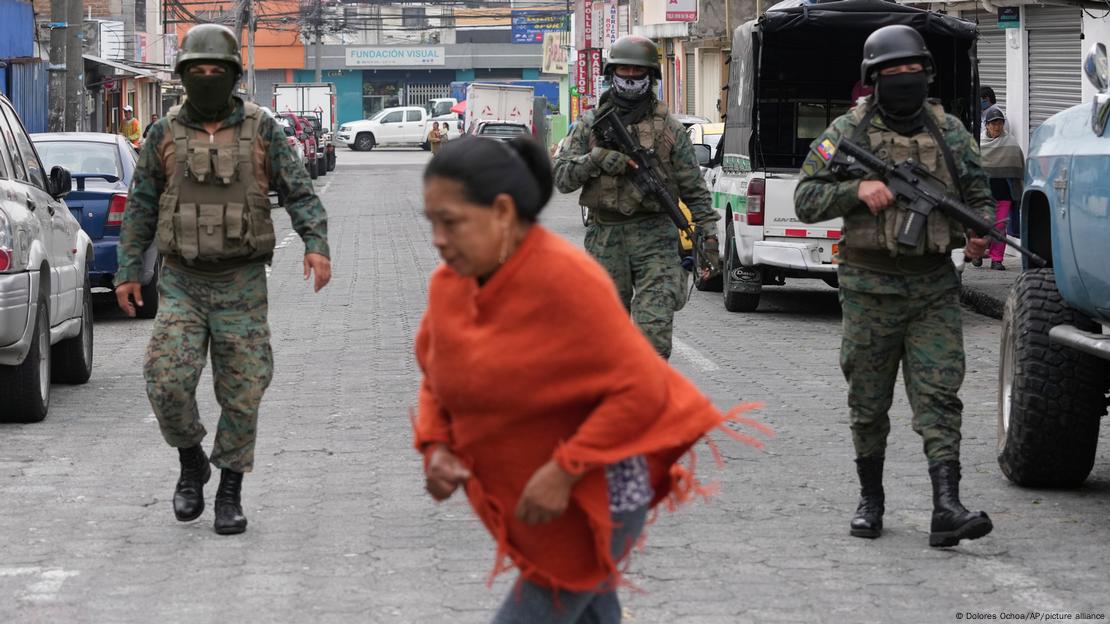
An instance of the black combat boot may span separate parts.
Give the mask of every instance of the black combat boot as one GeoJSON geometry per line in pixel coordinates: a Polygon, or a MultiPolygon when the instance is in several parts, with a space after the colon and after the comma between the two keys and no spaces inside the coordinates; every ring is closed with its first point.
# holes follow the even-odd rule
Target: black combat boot
{"type": "Polygon", "coordinates": [[[992,522],[985,512],[969,512],[962,504],[959,499],[960,463],[956,460],[930,462],[929,472],[932,481],[934,508],[932,516],[929,544],[933,547],[948,547],[957,545],[962,539],[977,539],[990,533],[993,528],[992,522]]]}
{"type": "Polygon", "coordinates": [[[173,501],[175,517],[180,521],[193,521],[203,513],[204,507],[203,487],[211,477],[211,467],[205,454],[200,445],[178,449],[181,468],[179,479],[176,485],[173,501]]]}
{"type": "Polygon", "coordinates": [[[214,529],[217,534],[225,535],[238,534],[245,531],[247,524],[247,520],[243,514],[240,501],[240,496],[243,473],[224,468],[221,472],[220,483],[215,498],[215,514],[214,529]]]}
{"type": "Polygon", "coordinates": [[[860,499],[855,516],[852,520],[850,534],[853,536],[874,539],[880,536],[882,529],[882,517],[885,510],[885,495],[882,483],[882,477],[884,461],[884,456],[874,456],[856,458],[857,471],[861,487],[860,494],[860,499]]]}

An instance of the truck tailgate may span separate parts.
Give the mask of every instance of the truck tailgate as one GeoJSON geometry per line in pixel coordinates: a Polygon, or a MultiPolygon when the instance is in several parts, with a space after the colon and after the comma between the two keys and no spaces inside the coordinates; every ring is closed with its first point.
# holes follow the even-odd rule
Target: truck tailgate
{"type": "Polygon", "coordinates": [[[839,239],[842,222],[839,218],[807,225],[797,218],[794,203],[794,192],[798,182],[798,175],[780,176],[773,177],[767,177],[765,181],[766,189],[764,232],[765,238],[804,238],[839,239]]]}

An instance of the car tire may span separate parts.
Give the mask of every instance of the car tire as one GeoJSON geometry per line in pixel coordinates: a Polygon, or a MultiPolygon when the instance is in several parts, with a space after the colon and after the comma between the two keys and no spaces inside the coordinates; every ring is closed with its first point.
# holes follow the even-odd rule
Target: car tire
{"type": "Polygon", "coordinates": [[[1104,360],[1049,341],[1049,329],[1065,323],[1087,331],[1098,331],[1098,325],[1068,305],[1060,295],[1052,269],[1034,269],[1019,275],[1006,301],[1003,318],[998,406],[998,462],[1005,476],[1020,486],[1057,487],[1077,487],[1085,481],[1094,464],[1100,420],[1106,411],[1107,369],[1104,360]]]}
{"type": "MultiPolygon", "coordinates": [[[[694,286],[698,291],[705,292],[723,292],[723,274],[719,272],[717,275],[705,280],[701,279],[701,273],[700,269],[701,263],[700,252],[695,244],[694,251],[694,263],[693,278],[694,286]]],[[[719,268],[720,265],[720,259],[716,258],[716,263],[719,268]]]]}
{"type": "Polygon", "coordinates": [[[144,305],[140,307],[136,307],[136,318],[149,320],[156,317],[160,303],[158,285],[163,264],[162,257],[159,255],[157,259],[151,281],[146,285],[141,287],[141,295],[144,305]]]}
{"type": "Polygon", "coordinates": [[[43,293],[37,306],[31,347],[23,362],[16,366],[0,366],[0,396],[4,397],[4,409],[0,411],[0,421],[28,423],[43,421],[48,411],[50,394],[51,352],[49,341],[49,318],[47,298],[43,293]]]}
{"type": "Polygon", "coordinates": [[[336,166],[336,156],[334,152],[331,153],[326,156],[327,166],[327,171],[333,171],[336,166]]]}
{"type": "Polygon", "coordinates": [[[726,227],[725,264],[722,274],[722,286],[724,307],[731,312],[753,312],[758,308],[761,293],[745,293],[732,291],[732,282],[735,277],[735,273],[740,270],[741,266],[731,229],[726,227]]]}
{"type": "Polygon", "coordinates": [[[306,160],[306,167],[309,174],[310,179],[314,180],[318,178],[317,159],[314,158],[306,160]]]}
{"type": "Polygon", "coordinates": [[[318,176],[326,176],[328,170],[327,165],[327,161],[326,156],[317,158],[316,165],[318,176]]]}
{"type": "Polygon", "coordinates": [[[375,147],[375,141],[373,135],[367,132],[357,134],[355,141],[355,149],[358,151],[370,151],[375,147]]]}
{"type": "Polygon", "coordinates": [[[87,384],[92,372],[93,354],[93,320],[91,287],[87,272],[84,283],[84,294],[82,304],[81,331],[79,335],[59,342],[52,347],[52,380],[59,383],[72,384],[87,384]]]}

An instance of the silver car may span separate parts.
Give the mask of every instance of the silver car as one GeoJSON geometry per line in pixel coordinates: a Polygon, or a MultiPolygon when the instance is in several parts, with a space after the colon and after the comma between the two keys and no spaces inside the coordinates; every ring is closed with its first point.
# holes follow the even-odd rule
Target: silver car
{"type": "Polygon", "coordinates": [[[0,398],[0,422],[35,422],[43,419],[48,412],[51,381],[79,384],[87,382],[91,374],[93,350],[92,312],[88,268],[93,258],[93,244],[61,198],[70,191],[72,181],[67,169],[55,166],[47,176],[35,148],[8,100],[0,95],[0,398]]]}

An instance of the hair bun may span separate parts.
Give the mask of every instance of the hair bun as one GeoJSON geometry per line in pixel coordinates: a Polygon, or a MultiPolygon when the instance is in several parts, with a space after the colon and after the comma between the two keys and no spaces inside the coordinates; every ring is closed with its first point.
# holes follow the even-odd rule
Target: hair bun
{"type": "Polygon", "coordinates": [[[540,206],[546,205],[552,196],[553,190],[553,170],[550,158],[546,150],[541,146],[539,142],[529,137],[520,136],[511,140],[508,145],[522,160],[537,183],[540,194],[540,206]]]}

